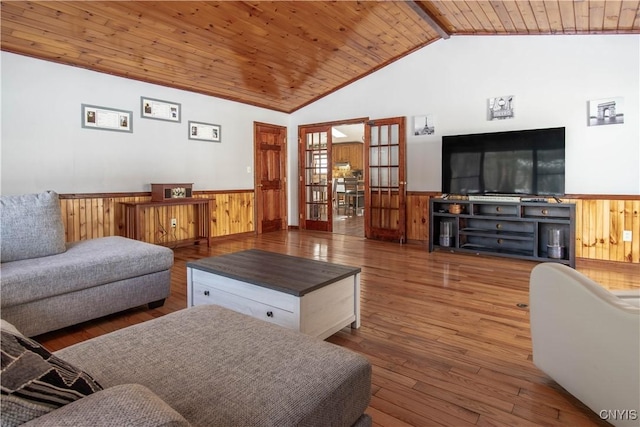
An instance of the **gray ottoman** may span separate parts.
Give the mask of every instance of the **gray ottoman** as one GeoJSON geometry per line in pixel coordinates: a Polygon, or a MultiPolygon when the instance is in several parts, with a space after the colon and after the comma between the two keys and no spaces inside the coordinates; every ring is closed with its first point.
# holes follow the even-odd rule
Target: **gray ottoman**
{"type": "Polygon", "coordinates": [[[133,383],[145,386],[194,426],[371,426],[371,418],[364,413],[370,401],[371,385],[371,366],[363,356],[342,347],[214,305],[202,305],[180,311],[80,343],[55,353],[59,357],[92,375],[105,389],[133,383]]]}

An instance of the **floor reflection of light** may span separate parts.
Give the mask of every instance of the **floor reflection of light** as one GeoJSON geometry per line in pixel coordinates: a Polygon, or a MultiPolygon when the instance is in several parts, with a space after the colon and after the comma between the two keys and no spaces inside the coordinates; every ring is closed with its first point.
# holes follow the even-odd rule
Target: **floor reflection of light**
{"type": "Polygon", "coordinates": [[[323,243],[314,243],[313,246],[312,252],[314,257],[317,258],[326,258],[328,253],[328,245],[323,243]]]}
{"type": "Polygon", "coordinates": [[[445,264],[443,270],[444,278],[443,283],[443,287],[448,287],[449,285],[449,265],[447,264],[445,264]]]}

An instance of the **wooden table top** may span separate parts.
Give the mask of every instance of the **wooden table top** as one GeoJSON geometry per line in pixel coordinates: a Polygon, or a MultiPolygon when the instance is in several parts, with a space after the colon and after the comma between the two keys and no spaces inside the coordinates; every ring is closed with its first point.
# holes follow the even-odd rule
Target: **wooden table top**
{"type": "Polygon", "coordinates": [[[206,258],[187,263],[187,267],[204,271],[290,294],[299,297],[305,294],[360,272],[361,268],[347,266],[259,250],[253,249],[239,252],[206,258]]]}
{"type": "Polygon", "coordinates": [[[169,199],[162,201],[149,201],[127,202],[121,202],[122,205],[129,207],[137,207],[167,206],[174,205],[200,204],[204,205],[209,203],[210,199],[204,198],[188,198],[177,198],[169,199]]]}

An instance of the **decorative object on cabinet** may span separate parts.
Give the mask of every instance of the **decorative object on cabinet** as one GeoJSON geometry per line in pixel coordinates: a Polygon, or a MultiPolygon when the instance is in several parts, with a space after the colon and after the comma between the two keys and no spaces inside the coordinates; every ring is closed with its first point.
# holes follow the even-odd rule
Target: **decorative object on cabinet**
{"type": "Polygon", "coordinates": [[[565,248],[564,243],[563,232],[562,228],[549,228],[548,231],[548,237],[547,252],[549,257],[552,258],[562,259],[564,255],[564,250],[565,248]]]}
{"type": "Polygon", "coordinates": [[[221,127],[220,125],[205,123],[201,122],[189,121],[188,131],[188,135],[189,139],[196,140],[200,140],[214,142],[221,142],[221,127]]]}
{"type": "Polygon", "coordinates": [[[181,104],[172,102],[166,101],[145,97],[141,97],[141,117],[144,118],[168,121],[179,123],[181,122],[181,104]]]}
{"type": "Polygon", "coordinates": [[[183,183],[161,184],[155,184],[151,183],[151,202],[159,202],[171,199],[190,198],[192,197],[192,183],[183,183]]]}
{"type": "Polygon", "coordinates": [[[442,199],[430,199],[430,219],[429,252],[439,248],[457,252],[491,255],[540,261],[556,262],[575,267],[575,204],[536,202],[480,201],[442,199]],[[457,204],[460,210],[453,208],[457,204]]]}
{"type": "Polygon", "coordinates": [[[442,221],[440,224],[440,228],[439,245],[445,247],[451,247],[453,244],[453,221],[442,221]]]}
{"type": "Polygon", "coordinates": [[[462,207],[460,204],[456,203],[453,203],[449,205],[448,209],[449,213],[454,214],[460,214],[462,211],[462,207]]]}
{"type": "Polygon", "coordinates": [[[81,104],[82,124],[82,128],[91,129],[116,131],[133,133],[132,113],[131,111],[115,109],[111,108],[85,104],[81,104]]]}

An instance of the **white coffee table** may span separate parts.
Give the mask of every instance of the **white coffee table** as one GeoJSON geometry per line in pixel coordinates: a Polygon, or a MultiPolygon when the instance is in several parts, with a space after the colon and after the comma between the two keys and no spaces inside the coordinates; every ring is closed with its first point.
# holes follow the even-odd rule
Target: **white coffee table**
{"type": "Polygon", "coordinates": [[[204,259],[187,263],[187,302],[189,307],[202,304],[217,304],[248,315],[324,339],[347,326],[360,328],[360,268],[346,266],[253,249],[204,259]]]}

